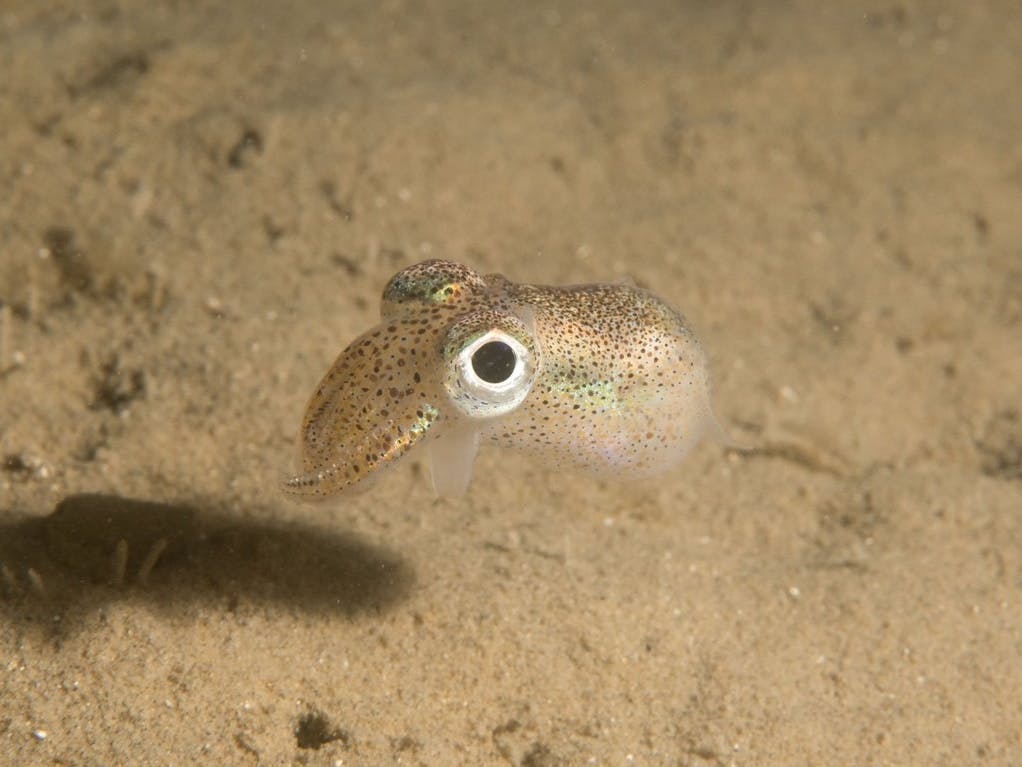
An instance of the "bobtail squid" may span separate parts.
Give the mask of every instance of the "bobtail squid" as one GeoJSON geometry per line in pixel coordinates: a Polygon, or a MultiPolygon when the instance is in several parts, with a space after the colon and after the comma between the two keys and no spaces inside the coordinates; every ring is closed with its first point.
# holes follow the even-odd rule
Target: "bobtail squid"
{"type": "Polygon", "coordinates": [[[482,275],[462,264],[433,259],[403,269],[390,280],[382,294],[381,323],[348,345],[322,379],[307,406],[301,433],[301,473],[285,481],[285,491],[300,496],[321,497],[360,487],[413,450],[429,454],[434,489],[440,496],[460,496],[467,488],[479,444],[525,449],[542,457],[548,466],[580,468],[604,476],[643,478],[672,469],[696,443],[708,436],[728,441],[712,413],[707,359],[699,342],[680,315],[650,292],[625,283],[554,287],[514,283],[500,275],[482,275]]]}

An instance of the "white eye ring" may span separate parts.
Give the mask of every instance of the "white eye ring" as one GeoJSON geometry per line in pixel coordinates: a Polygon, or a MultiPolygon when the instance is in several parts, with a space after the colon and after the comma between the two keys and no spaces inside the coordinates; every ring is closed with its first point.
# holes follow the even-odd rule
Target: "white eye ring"
{"type": "Polygon", "coordinates": [[[531,387],[532,374],[535,368],[531,353],[524,345],[511,335],[499,330],[490,330],[469,344],[458,356],[458,366],[460,381],[465,391],[473,401],[470,414],[478,416],[494,416],[503,414],[513,409],[524,399],[531,387]],[[493,351],[499,356],[493,361],[474,359],[478,351],[490,344],[499,345],[493,351]],[[513,366],[504,379],[500,379],[511,360],[499,358],[510,353],[514,356],[513,366]],[[497,380],[488,380],[483,376],[489,374],[497,380]]]}

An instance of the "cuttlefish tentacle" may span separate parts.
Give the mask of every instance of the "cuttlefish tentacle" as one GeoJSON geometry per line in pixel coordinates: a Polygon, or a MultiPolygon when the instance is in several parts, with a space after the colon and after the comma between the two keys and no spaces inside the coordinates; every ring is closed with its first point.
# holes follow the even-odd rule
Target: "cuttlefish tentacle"
{"type": "Polygon", "coordinates": [[[473,463],[479,446],[479,431],[473,426],[461,425],[443,433],[429,442],[430,471],[434,492],[441,497],[459,497],[465,493],[470,482],[473,463]]]}
{"type": "Polygon", "coordinates": [[[445,261],[427,261],[398,272],[384,289],[381,310],[383,321],[342,352],[309,401],[302,429],[302,472],[284,484],[287,491],[303,496],[322,496],[361,487],[418,445],[428,445],[434,487],[439,495],[461,495],[467,487],[479,443],[526,449],[543,456],[549,464],[576,467],[607,475],[641,478],[671,469],[701,438],[727,438],[712,414],[707,360],[698,341],[679,313],[648,292],[629,284],[547,287],[516,284],[499,275],[480,275],[468,267],[445,261]]]}
{"type": "Polygon", "coordinates": [[[420,356],[418,344],[437,340],[435,331],[410,318],[396,318],[388,324],[381,325],[358,339],[340,355],[322,381],[308,404],[302,430],[302,474],[287,481],[286,488],[293,493],[307,495],[328,495],[350,487],[382,468],[393,463],[424,438],[441,418],[443,403],[437,395],[435,364],[426,357],[420,356]]]}
{"type": "MultiPolygon", "coordinates": [[[[468,308],[479,304],[488,288],[482,278],[468,267],[444,262],[426,262],[407,268],[393,277],[384,290],[381,308],[382,322],[353,342],[337,358],[308,402],[301,432],[301,473],[285,481],[284,489],[293,494],[312,497],[328,496],[360,485],[403,456],[409,449],[435,435],[435,425],[443,420],[447,404],[436,359],[442,332],[468,308]]],[[[469,474],[475,448],[466,458],[469,474]]]]}

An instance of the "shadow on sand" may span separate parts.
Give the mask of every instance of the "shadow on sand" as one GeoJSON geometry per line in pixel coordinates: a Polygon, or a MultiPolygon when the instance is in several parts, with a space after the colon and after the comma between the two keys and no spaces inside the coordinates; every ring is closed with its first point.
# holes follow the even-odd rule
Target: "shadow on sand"
{"type": "Polygon", "coordinates": [[[186,618],[204,605],[232,612],[263,606],[327,616],[379,612],[404,598],[415,579],[411,569],[395,554],[367,543],[353,535],[297,524],[273,524],[189,505],[157,503],[108,495],[75,495],[65,498],[49,516],[0,523],[0,617],[59,635],[72,632],[92,613],[115,601],[136,601],[186,618]]]}

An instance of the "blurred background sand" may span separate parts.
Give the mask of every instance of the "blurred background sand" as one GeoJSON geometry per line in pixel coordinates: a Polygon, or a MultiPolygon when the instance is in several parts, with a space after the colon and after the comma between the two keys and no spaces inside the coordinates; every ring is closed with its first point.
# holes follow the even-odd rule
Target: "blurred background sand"
{"type": "Polygon", "coordinates": [[[1018,2],[724,3],[421,3],[67,2],[6,1],[0,9],[0,764],[615,765],[1022,765],[1022,97],[1022,7],[1018,2]],[[552,473],[526,455],[483,452],[467,499],[438,502],[415,460],[363,495],[325,506],[295,506],[280,495],[305,400],[338,351],[377,319],[379,290],[399,267],[442,256],[521,281],[552,284],[635,279],[683,310],[712,355],[718,415],[751,453],[703,446],[672,475],[638,486],[552,473]]]}

